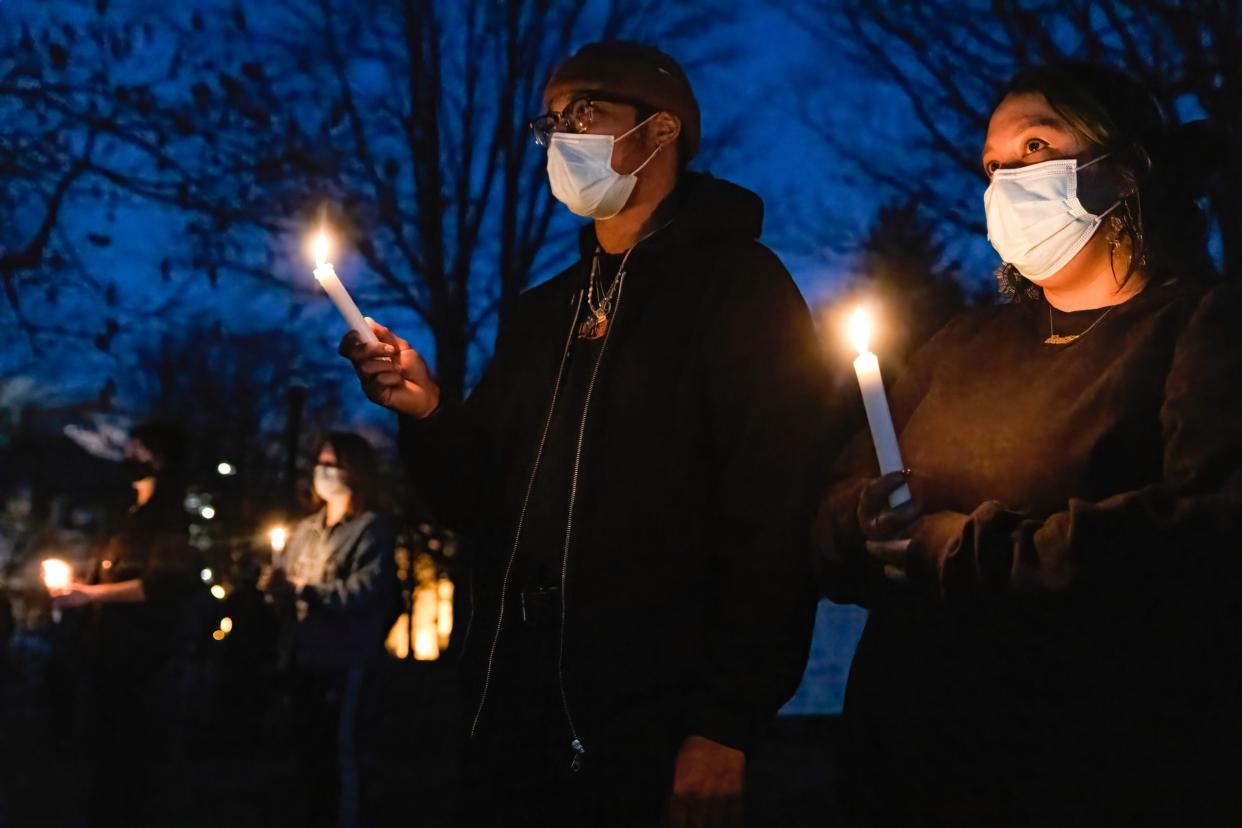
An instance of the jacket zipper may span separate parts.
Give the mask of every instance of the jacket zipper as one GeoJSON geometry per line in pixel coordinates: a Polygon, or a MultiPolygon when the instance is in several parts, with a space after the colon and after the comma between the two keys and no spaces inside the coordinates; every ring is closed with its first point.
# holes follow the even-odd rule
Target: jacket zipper
{"type": "Polygon", "coordinates": [[[570,767],[573,772],[580,770],[585,748],[578,736],[568,701],[564,678],[564,651],[566,620],[567,570],[572,538],[575,506],[577,498],[580,467],[585,435],[592,397],[598,374],[611,334],[615,327],[622,299],[624,270],[618,276],[622,281],[617,287],[617,294],[613,310],[613,318],[606,331],[594,364],[585,396],[576,446],[571,482],[561,576],[561,615],[559,633],[558,662],[558,683],[563,707],[571,736],[571,748],[573,752],[570,767]]]}
{"type": "Polygon", "coordinates": [[[566,340],[544,426],[516,525],[514,538],[502,581],[499,612],[494,636],[488,658],[482,691],[470,731],[471,739],[475,734],[484,708],[503,622],[506,603],[507,587],[520,542],[525,518],[542,458],[563,380],[564,371],[576,331],[585,291],[579,291],[568,336],[566,340]]]}

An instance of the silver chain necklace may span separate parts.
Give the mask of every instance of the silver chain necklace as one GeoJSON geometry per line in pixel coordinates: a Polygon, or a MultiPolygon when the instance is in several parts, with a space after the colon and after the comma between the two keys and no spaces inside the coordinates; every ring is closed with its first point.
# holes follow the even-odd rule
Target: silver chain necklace
{"type": "Polygon", "coordinates": [[[579,328],[578,339],[596,340],[602,338],[607,332],[614,301],[625,274],[625,268],[630,255],[635,248],[631,247],[624,255],[617,273],[606,291],[603,289],[600,263],[601,249],[597,246],[593,259],[589,279],[587,298],[589,314],[579,328]]]}

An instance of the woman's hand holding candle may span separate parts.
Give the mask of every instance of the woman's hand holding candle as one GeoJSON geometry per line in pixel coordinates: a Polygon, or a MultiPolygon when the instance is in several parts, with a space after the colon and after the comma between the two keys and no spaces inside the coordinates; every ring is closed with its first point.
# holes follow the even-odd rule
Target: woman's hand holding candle
{"type": "Polygon", "coordinates": [[[440,405],[440,390],[423,358],[406,341],[372,320],[368,320],[377,341],[373,343],[364,341],[356,332],[351,332],[342,339],[339,349],[340,354],[350,360],[369,399],[376,403],[408,416],[421,419],[431,415],[440,405]]]}
{"type": "Polygon", "coordinates": [[[903,470],[884,475],[869,482],[861,493],[857,512],[858,522],[866,539],[866,548],[871,557],[884,565],[884,575],[894,581],[904,582],[909,579],[907,573],[911,529],[923,514],[922,504],[909,498],[896,507],[889,506],[893,493],[907,487],[909,471],[903,470]]]}
{"type": "Polygon", "coordinates": [[[907,578],[907,566],[910,543],[909,530],[922,514],[922,507],[913,500],[908,484],[909,472],[903,468],[899,443],[891,416],[877,358],[869,349],[871,329],[870,317],[859,307],[851,318],[849,328],[850,337],[859,354],[854,364],[881,476],[872,482],[862,491],[858,508],[858,521],[865,537],[868,554],[884,565],[884,574],[891,579],[904,582],[907,578]]]}

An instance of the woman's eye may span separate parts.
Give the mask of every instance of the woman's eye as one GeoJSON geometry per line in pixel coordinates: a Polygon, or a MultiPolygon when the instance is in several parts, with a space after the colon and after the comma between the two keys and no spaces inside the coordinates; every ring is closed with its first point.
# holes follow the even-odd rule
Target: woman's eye
{"type": "Polygon", "coordinates": [[[1025,142],[1025,152],[1028,154],[1032,154],[1039,151],[1047,146],[1045,142],[1039,139],[1030,139],[1025,142]]]}

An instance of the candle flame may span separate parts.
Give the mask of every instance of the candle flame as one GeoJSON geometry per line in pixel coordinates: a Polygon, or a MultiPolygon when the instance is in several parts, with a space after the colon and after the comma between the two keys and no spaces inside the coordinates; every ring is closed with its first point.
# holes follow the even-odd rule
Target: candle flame
{"type": "Polygon", "coordinates": [[[868,353],[872,329],[872,324],[870,316],[860,305],[855,310],[850,319],[848,326],[849,337],[856,350],[862,355],[868,353]]]}
{"type": "Polygon", "coordinates": [[[288,537],[287,529],[283,526],[278,526],[270,529],[269,536],[272,550],[278,553],[283,551],[286,545],[288,537]]]}
{"type": "Polygon", "coordinates": [[[321,230],[317,235],[313,244],[313,250],[316,260],[317,267],[322,267],[326,262],[330,243],[327,234],[321,230]]]}
{"type": "Polygon", "coordinates": [[[72,582],[72,569],[66,561],[54,558],[43,560],[41,566],[42,578],[46,587],[51,590],[58,590],[67,588],[72,582]]]}

